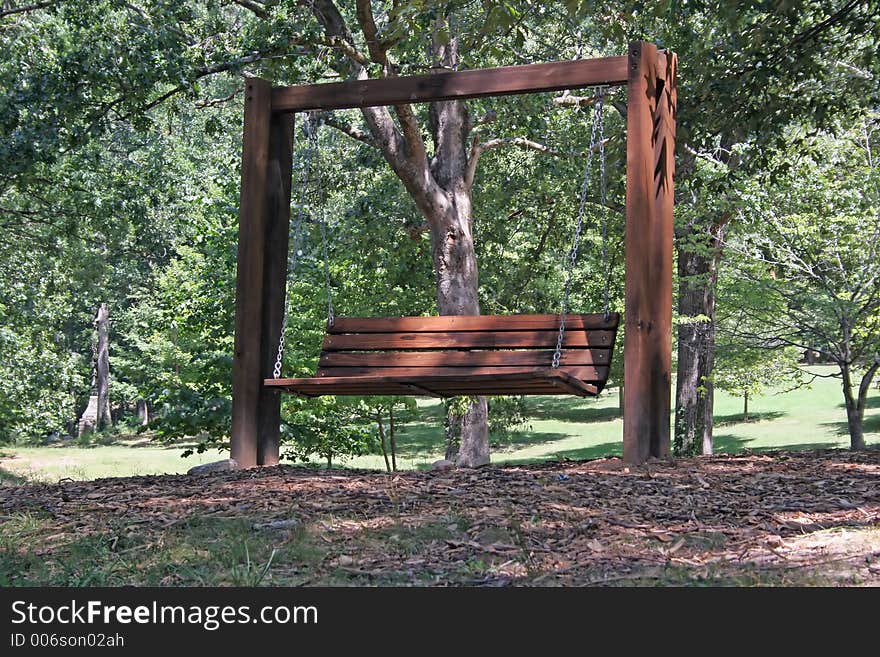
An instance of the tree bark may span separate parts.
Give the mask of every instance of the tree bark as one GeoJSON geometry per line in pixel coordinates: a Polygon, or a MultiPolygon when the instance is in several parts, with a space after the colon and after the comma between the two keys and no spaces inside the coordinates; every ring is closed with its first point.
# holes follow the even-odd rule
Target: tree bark
{"type": "Polygon", "coordinates": [[[148,426],[150,421],[150,414],[149,405],[147,401],[143,399],[138,399],[136,402],[136,415],[142,427],[143,426],[148,426]]]}
{"type": "Polygon", "coordinates": [[[850,437],[850,449],[855,450],[862,450],[866,448],[863,425],[864,415],[868,392],[872,381],[880,365],[880,361],[876,356],[874,361],[862,377],[857,394],[853,395],[852,378],[852,371],[848,362],[844,361],[838,363],[842,377],[842,384],[847,414],[847,424],[850,437]]]}
{"type": "Polygon", "coordinates": [[[392,471],[397,472],[396,457],[396,440],[394,412],[394,408],[392,404],[389,410],[389,436],[391,452],[392,466],[392,471]]]}
{"type": "Polygon", "coordinates": [[[680,246],[678,259],[679,293],[678,309],[680,318],[678,329],[677,348],[678,353],[674,434],[674,450],[676,455],[712,454],[714,389],[712,379],[715,355],[715,285],[717,277],[717,251],[714,247],[723,232],[720,228],[708,249],[691,249],[680,246]]]}
{"type": "Polygon", "coordinates": [[[749,407],[748,409],[749,395],[748,390],[744,390],[743,398],[744,402],[743,411],[743,421],[748,423],[749,417],[749,407]]]}
{"type": "Polygon", "coordinates": [[[842,362],[838,364],[841,370],[843,391],[847,416],[847,424],[850,437],[851,449],[856,450],[860,450],[865,448],[865,444],[863,432],[863,415],[862,411],[859,407],[858,399],[853,395],[852,386],[852,375],[850,367],[847,362],[842,362]]]}
{"type": "Polygon", "coordinates": [[[110,409],[109,382],[110,371],[109,364],[109,313],[106,303],[102,303],[98,311],[95,321],[97,337],[96,392],[98,400],[97,405],[98,412],[97,421],[97,428],[100,430],[113,424],[110,409]]]}
{"type": "MultiPolygon", "coordinates": [[[[438,310],[441,315],[480,315],[480,309],[477,294],[477,266],[473,240],[470,195],[469,191],[461,190],[452,194],[447,212],[428,221],[431,230],[432,252],[436,277],[438,310]]],[[[447,421],[456,425],[455,432],[458,438],[458,450],[455,456],[456,464],[462,467],[477,467],[489,463],[488,409],[485,397],[474,397],[462,414],[452,412],[447,421]]]]}

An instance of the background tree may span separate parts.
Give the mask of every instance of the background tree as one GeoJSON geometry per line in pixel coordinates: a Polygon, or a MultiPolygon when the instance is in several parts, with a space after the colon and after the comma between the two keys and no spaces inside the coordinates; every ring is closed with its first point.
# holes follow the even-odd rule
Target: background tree
{"type": "Polygon", "coordinates": [[[796,387],[802,383],[805,377],[798,363],[799,354],[797,349],[762,349],[724,341],[723,334],[718,346],[718,358],[714,375],[714,383],[716,388],[743,399],[742,422],[750,421],[749,402],[764,393],[767,387],[784,386],[796,387]]]}
{"type": "Polygon", "coordinates": [[[416,402],[413,397],[368,397],[357,402],[356,413],[367,422],[371,422],[376,430],[376,436],[385,464],[387,473],[397,472],[397,427],[407,419],[410,412],[416,409],[416,402]]]}
{"type": "Polygon", "coordinates": [[[877,257],[880,244],[880,182],[874,162],[877,131],[876,116],[837,136],[825,133],[806,138],[802,147],[785,155],[786,173],[774,182],[764,175],[755,181],[754,204],[747,209],[750,229],[729,246],[747,257],[739,259],[736,272],[743,284],[760,290],[761,305],[741,304],[742,320],[736,322],[738,336],[762,348],[791,346],[816,350],[838,365],[852,449],[864,449],[863,417],[868,390],[880,364],[880,264],[877,257]]]}
{"type": "Polygon", "coordinates": [[[855,116],[865,108],[877,107],[880,94],[876,80],[880,70],[880,6],[868,0],[842,0],[831,5],[804,1],[770,4],[744,4],[709,0],[694,2],[607,2],[597,3],[565,2],[575,20],[566,30],[568,36],[589,35],[582,40],[601,52],[635,39],[648,39],[674,49],[679,55],[679,105],[678,110],[675,235],[678,267],[678,345],[675,436],[686,454],[711,450],[716,321],[716,285],[728,223],[736,216],[729,208],[743,201],[736,196],[738,177],[766,169],[774,155],[802,137],[784,131],[789,126],[829,127],[836,117],[855,116]]]}

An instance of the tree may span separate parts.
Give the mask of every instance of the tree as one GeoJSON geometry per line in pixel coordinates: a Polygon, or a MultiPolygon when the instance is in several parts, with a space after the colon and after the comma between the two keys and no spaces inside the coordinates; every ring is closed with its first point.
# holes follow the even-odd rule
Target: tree
{"type": "Polygon", "coordinates": [[[361,418],[374,424],[378,441],[388,474],[397,471],[397,431],[401,418],[401,412],[411,411],[416,408],[416,401],[411,397],[395,397],[369,397],[359,401],[356,408],[356,412],[361,418]]]}
{"type": "Polygon", "coordinates": [[[816,350],[838,366],[852,449],[864,449],[863,417],[869,388],[880,364],[880,178],[874,160],[877,144],[877,116],[837,136],[825,132],[805,139],[806,148],[785,154],[786,173],[775,182],[765,175],[756,180],[750,194],[756,202],[748,214],[750,230],[733,240],[729,248],[743,254],[735,270],[743,285],[760,288],[762,303],[758,306],[744,302],[736,318],[737,337],[762,348],[793,347],[816,350]]]}
{"type": "MultiPolygon", "coordinates": [[[[284,0],[269,2],[62,1],[9,4],[0,13],[0,82],[7,93],[0,97],[0,261],[25,264],[2,268],[0,294],[9,345],[31,351],[0,363],[14,399],[40,400],[40,420],[26,430],[33,436],[51,415],[58,422],[87,387],[88,361],[72,345],[86,344],[93,309],[105,299],[114,312],[114,391],[150,396],[161,422],[177,416],[181,430],[220,432],[228,389],[221,354],[231,330],[227,320],[230,233],[218,237],[214,220],[203,226],[203,206],[213,204],[225,227],[235,218],[236,192],[216,180],[235,181],[243,73],[266,76],[278,84],[423,72],[441,64],[468,68],[621,53],[626,42],[647,38],[678,51],[681,63],[676,238],[681,269],[679,316],[710,319],[709,330],[690,335],[694,322],[680,323],[679,381],[690,387],[679,395],[683,437],[698,449],[710,438],[715,279],[730,220],[737,220],[737,181],[758,171],[794,138],[781,128],[795,124],[820,125],[877,102],[877,3],[841,0],[838,8],[807,2],[746,6],[723,2],[653,3],[541,3],[519,0],[499,4],[402,0],[393,4],[284,0]],[[152,300],[165,269],[205,295],[193,307],[167,290],[152,300]],[[172,269],[203,257],[191,280],[172,269]],[[218,279],[217,304],[211,304],[210,275],[218,279]]],[[[576,121],[566,121],[549,98],[538,96],[376,111],[370,118],[345,112],[324,118],[352,141],[340,149],[344,160],[359,165],[341,173],[334,196],[358,189],[350,202],[332,201],[341,211],[331,274],[349,296],[345,311],[419,314],[478,299],[481,312],[547,311],[558,300],[559,242],[571,204],[566,172],[577,168],[570,142],[586,143],[576,121]],[[372,283],[393,291],[398,301],[357,292],[372,283]],[[420,296],[446,279],[433,310],[420,296]],[[366,208],[376,204],[391,210],[384,225],[366,208]],[[378,261],[377,271],[351,276],[378,261]],[[445,228],[457,239],[441,243],[445,228]],[[445,257],[454,265],[441,277],[445,257]]],[[[611,235],[621,235],[622,184],[610,178],[611,235]]],[[[575,283],[580,308],[599,298],[594,278],[579,274],[575,283]]],[[[304,319],[320,322],[318,297],[296,286],[292,293],[305,301],[304,319]]],[[[16,402],[5,401],[10,424],[18,433],[28,424],[16,402]]],[[[609,163],[619,156],[620,140],[609,140],[609,163]]],[[[625,102],[612,97],[611,104],[625,115],[625,102]]],[[[470,426],[481,426],[479,401],[470,426]]]]}
{"type": "Polygon", "coordinates": [[[335,459],[360,455],[369,451],[371,447],[370,432],[355,403],[343,401],[333,397],[325,397],[305,403],[298,399],[290,400],[286,421],[282,425],[282,433],[289,445],[289,456],[307,463],[315,454],[325,460],[329,470],[332,466],[335,459]]]}
{"type": "Polygon", "coordinates": [[[110,406],[110,374],[109,351],[109,312],[106,303],[101,303],[96,315],[94,322],[96,336],[94,347],[94,367],[92,379],[92,393],[87,406],[80,419],[78,427],[78,435],[82,436],[92,431],[105,429],[113,424],[110,406]]]}
{"type": "Polygon", "coordinates": [[[804,372],[798,368],[798,354],[796,349],[763,349],[722,341],[718,344],[718,358],[714,375],[714,381],[716,388],[741,397],[743,401],[742,422],[749,422],[749,401],[761,395],[767,387],[782,385],[798,386],[804,378],[804,372]]]}
{"type": "Polygon", "coordinates": [[[736,181],[738,175],[764,167],[772,151],[785,148],[784,128],[792,122],[826,126],[834,115],[846,115],[863,100],[867,106],[876,95],[876,86],[868,82],[878,67],[876,22],[877,7],[864,2],[846,2],[837,10],[805,2],[790,3],[768,11],[763,7],[709,2],[680,4],[669,10],[670,23],[665,39],[677,49],[682,63],[680,97],[688,99],[679,118],[681,151],[679,171],[679,200],[692,207],[680,207],[676,229],[679,283],[678,314],[684,321],[679,322],[675,430],[675,441],[684,445],[684,451],[712,453],[712,394],[716,331],[716,288],[719,265],[730,220],[737,215],[730,207],[737,204],[736,181]],[[707,168],[699,165],[699,160],[709,161],[712,170],[706,178],[707,168]],[[692,38],[694,29],[708,38],[692,38]],[[806,89],[803,80],[814,81],[806,89]]]}
{"type": "MultiPolygon", "coordinates": [[[[3,153],[8,183],[23,189],[32,183],[35,168],[52,164],[59,149],[81,147],[117,121],[128,121],[143,129],[151,124],[150,111],[179,96],[198,99],[211,78],[247,68],[281,82],[285,77],[316,79],[327,74],[327,64],[337,75],[356,78],[387,77],[423,69],[494,64],[511,53],[500,44],[527,51],[528,21],[545,21],[545,9],[529,1],[479,6],[419,1],[397,3],[376,13],[368,0],[338,6],[331,0],[267,3],[168,3],[149,0],[136,5],[105,0],[80,7],[74,2],[40,3],[3,14],[9,23],[5,36],[11,55],[1,74],[11,82],[28,70],[28,77],[14,101],[0,104],[0,121],[6,134],[15,135],[3,153]],[[31,43],[48,44],[59,66],[26,65],[35,59],[31,43]],[[52,107],[52,116],[33,116],[20,111],[20,106],[52,107]],[[90,91],[70,94],[63,74],[77,70],[77,88],[90,91]]],[[[475,128],[490,122],[472,118],[465,103],[451,101],[433,104],[425,111],[407,106],[364,109],[365,128],[328,118],[338,130],[380,151],[426,221],[435,276],[437,310],[444,314],[480,313],[473,229],[473,193],[478,161],[485,152],[505,146],[536,147],[530,139],[476,137],[475,128]]],[[[458,463],[473,466],[488,462],[488,435],[485,399],[475,398],[454,420],[462,437],[458,463]]],[[[235,97],[240,83],[227,90],[227,99],[235,97]]]]}
{"type": "Polygon", "coordinates": [[[716,284],[729,222],[737,216],[737,179],[766,168],[774,153],[785,149],[793,136],[784,130],[791,125],[829,127],[836,117],[852,116],[878,104],[877,76],[880,71],[880,34],[877,29],[880,5],[864,0],[846,0],[832,5],[804,1],[767,4],[748,4],[705,0],[694,2],[564,3],[579,21],[564,28],[565,35],[579,37],[601,52],[636,39],[654,40],[679,54],[675,242],[678,260],[678,344],[675,434],[687,453],[711,450],[713,384],[716,326],[716,284]]]}

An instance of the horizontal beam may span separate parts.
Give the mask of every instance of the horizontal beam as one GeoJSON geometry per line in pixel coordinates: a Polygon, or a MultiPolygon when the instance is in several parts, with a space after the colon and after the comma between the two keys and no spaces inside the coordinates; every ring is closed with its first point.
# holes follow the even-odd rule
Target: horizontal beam
{"type": "MultiPolygon", "coordinates": [[[[370,333],[429,332],[484,331],[492,332],[534,330],[545,330],[558,331],[560,322],[560,314],[536,314],[534,315],[479,315],[475,316],[461,315],[390,317],[336,317],[333,324],[326,327],[329,334],[370,333]]],[[[567,314],[565,324],[566,330],[616,330],[619,323],[619,314],[610,312],[607,318],[602,314],[597,314],[567,314]]]]}
{"type": "Polygon", "coordinates": [[[272,88],[272,111],[277,112],[294,112],[319,109],[330,110],[471,98],[552,91],[602,85],[625,85],[628,80],[628,58],[623,56],[460,71],[443,70],[423,75],[272,88]]]}

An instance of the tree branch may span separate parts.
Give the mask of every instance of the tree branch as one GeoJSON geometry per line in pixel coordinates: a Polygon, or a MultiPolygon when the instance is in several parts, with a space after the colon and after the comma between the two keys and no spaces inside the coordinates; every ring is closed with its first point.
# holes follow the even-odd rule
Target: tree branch
{"type": "Polygon", "coordinates": [[[354,139],[375,148],[380,148],[375,139],[371,134],[356,127],[338,120],[335,115],[329,112],[324,112],[321,115],[325,124],[326,124],[354,139]]]}
{"type": "Polygon", "coordinates": [[[260,3],[253,0],[231,0],[236,4],[252,12],[260,18],[264,19],[268,18],[269,14],[265,7],[260,3]]]}
{"type": "Polygon", "coordinates": [[[573,107],[587,107],[592,105],[597,101],[599,97],[598,95],[588,96],[578,96],[571,94],[570,90],[565,90],[561,96],[554,97],[552,101],[556,106],[573,107]]]}
{"type": "MultiPolygon", "coordinates": [[[[263,59],[266,55],[262,53],[252,53],[252,54],[233,60],[197,69],[192,81],[186,84],[181,84],[162,94],[153,100],[135,110],[120,116],[120,120],[126,120],[137,112],[147,112],[171,97],[186,90],[191,87],[191,82],[215,74],[229,71],[240,66],[255,62],[263,59]]],[[[121,97],[116,100],[121,102],[121,97]]]]}
{"type": "MultiPolygon", "coordinates": [[[[365,39],[370,57],[372,61],[382,65],[383,69],[383,77],[392,77],[396,75],[392,64],[389,60],[386,47],[381,43],[378,37],[378,31],[373,14],[370,0],[357,0],[356,5],[357,18],[365,39]]],[[[425,146],[420,127],[411,106],[407,104],[399,104],[394,106],[395,112],[398,118],[405,141],[405,153],[413,164],[419,164],[427,159],[425,146]]]]}
{"type": "Polygon", "coordinates": [[[40,2],[30,5],[19,7],[14,7],[2,10],[0,10],[0,19],[13,15],[23,13],[39,10],[56,4],[57,0],[48,0],[50,1],[40,2]]]}
{"type": "Polygon", "coordinates": [[[858,397],[858,401],[859,409],[864,409],[865,401],[867,397],[870,385],[880,365],[880,355],[875,354],[873,362],[869,368],[863,376],[859,386],[858,397]]]}
{"type": "Polygon", "coordinates": [[[476,136],[473,139],[464,177],[466,186],[470,189],[473,185],[477,165],[480,158],[484,152],[501,147],[511,145],[519,147],[527,150],[532,150],[551,155],[559,155],[559,153],[545,145],[531,140],[525,137],[503,138],[499,138],[491,139],[481,144],[476,136]]]}
{"type": "Polygon", "coordinates": [[[356,64],[365,68],[371,61],[362,53],[355,48],[350,42],[343,38],[338,36],[329,36],[325,43],[330,47],[341,50],[344,54],[356,64]]]}
{"type": "MultiPolygon", "coordinates": [[[[436,204],[440,198],[435,182],[427,169],[427,160],[423,155],[419,157],[419,151],[424,152],[424,147],[415,118],[410,109],[395,108],[403,126],[404,135],[397,129],[388,107],[363,107],[361,111],[378,147],[387,161],[413,197],[416,203],[426,216],[437,211],[436,204]]],[[[353,48],[354,41],[342,15],[332,0],[301,0],[301,4],[308,5],[329,38],[335,38],[339,44],[344,43],[353,48]]],[[[348,57],[351,62],[348,66],[339,63],[334,67],[341,73],[347,73],[358,79],[368,79],[367,60],[362,56],[358,58],[348,57]]]]}
{"type": "Polygon", "coordinates": [[[244,87],[243,86],[237,88],[232,92],[226,96],[217,98],[208,98],[195,103],[195,108],[202,109],[212,107],[231,101],[237,95],[243,91],[244,87]]]}
{"type": "Polygon", "coordinates": [[[378,37],[378,31],[373,14],[370,0],[357,0],[356,5],[356,10],[357,18],[363,32],[369,53],[372,61],[383,65],[383,67],[388,67],[387,49],[380,41],[378,37]]]}

